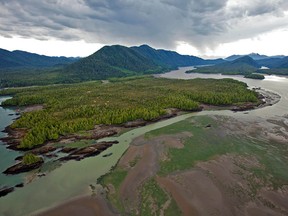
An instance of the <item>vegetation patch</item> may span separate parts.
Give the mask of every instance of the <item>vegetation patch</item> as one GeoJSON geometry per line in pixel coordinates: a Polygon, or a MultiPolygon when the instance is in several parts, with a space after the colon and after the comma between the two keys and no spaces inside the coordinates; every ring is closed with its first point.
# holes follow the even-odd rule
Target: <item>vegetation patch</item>
{"type": "Polygon", "coordinates": [[[99,82],[91,82],[69,85],[59,85],[55,86],[9,89],[1,91],[1,95],[14,95],[14,97],[2,103],[2,105],[11,106],[25,106],[39,104],[43,104],[46,109],[25,113],[11,125],[11,128],[27,128],[28,132],[21,141],[19,148],[32,148],[49,140],[56,140],[61,136],[85,130],[89,130],[93,129],[95,125],[103,124],[107,125],[120,124],[138,119],[142,119],[148,121],[156,119],[165,114],[168,108],[176,108],[181,110],[198,111],[200,103],[215,105],[227,105],[258,101],[256,93],[248,89],[246,84],[235,80],[229,79],[218,80],[212,79],[175,80],[147,77],[140,79],[129,79],[112,83],[102,84],[99,82]]]}
{"type": "Polygon", "coordinates": [[[41,157],[35,155],[31,153],[28,153],[24,155],[22,161],[23,164],[26,165],[30,165],[38,162],[41,161],[41,157]]]}
{"type": "Polygon", "coordinates": [[[197,162],[210,160],[218,156],[230,153],[246,156],[254,156],[262,166],[258,168],[247,168],[247,170],[253,174],[251,184],[255,193],[259,188],[259,178],[262,185],[268,186],[276,189],[288,184],[288,168],[286,165],[288,162],[286,155],[287,155],[287,149],[281,144],[276,142],[253,138],[247,136],[222,134],[221,138],[218,136],[221,134],[221,130],[228,130],[220,126],[219,118],[217,121],[208,116],[200,116],[188,119],[163,128],[152,131],[146,134],[146,137],[158,136],[164,134],[179,133],[184,131],[188,131],[192,133],[193,137],[187,137],[184,141],[184,148],[179,149],[173,148],[168,148],[168,156],[169,160],[161,161],[159,174],[164,175],[177,171],[187,170],[196,165],[197,162]],[[208,124],[213,125],[209,129],[204,126],[208,124]]]}
{"type": "Polygon", "coordinates": [[[152,178],[147,181],[146,181],[141,189],[141,211],[140,215],[147,216],[153,215],[156,216],[160,215],[161,208],[162,210],[164,206],[164,205],[169,199],[169,197],[163,189],[159,186],[154,178],[152,178]]]}
{"type": "Polygon", "coordinates": [[[121,168],[115,168],[114,170],[109,173],[101,177],[98,181],[98,182],[106,188],[108,189],[107,197],[114,207],[116,207],[120,212],[124,212],[124,207],[121,201],[121,198],[119,194],[120,187],[122,182],[123,182],[127,175],[128,171],[125,170],[121,168]]]}

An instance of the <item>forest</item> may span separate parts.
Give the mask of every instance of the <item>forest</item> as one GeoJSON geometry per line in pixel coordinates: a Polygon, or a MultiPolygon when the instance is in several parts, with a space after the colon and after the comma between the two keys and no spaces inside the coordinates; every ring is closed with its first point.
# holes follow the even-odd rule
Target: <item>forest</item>
{"type": "Polygon", "coordinates": [[[2,103],[2,106],[12,106],[21,107],[40,104],[45,107],[41,110],[23,113],[20,118],[11,125],[11,128],[26,128],[28,131],[20,143],[19,148],[28,149],[44,143],[50,140],[56,140],[61,136],[78,132],[92,129],[97,125],[103,124],[108,125],[119,125],[126,122],[141,119],[149,121],[157,118],[167,113],[168,108],[176,108],[185,111],[195,111],[199,110],[201,104],[219,105],[223,106],[248,102],[258,103],[257,93],[247,89],[247,84],[231,79],[224,79],[220,80],[210,79],[175,80],[160,78],[155,78],[151,76],[144,76],[140,77],[115,79],[111,82],[93,81],[75,84],[67,84],[22,88],[13,88],[0,91],[0,95],[11,95],[14,97],[2,103]]]}

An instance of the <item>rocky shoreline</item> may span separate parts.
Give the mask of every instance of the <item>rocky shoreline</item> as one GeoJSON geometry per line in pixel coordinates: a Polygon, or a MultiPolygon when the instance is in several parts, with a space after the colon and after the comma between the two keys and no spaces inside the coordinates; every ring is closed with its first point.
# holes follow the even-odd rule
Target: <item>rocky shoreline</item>
{"type": "Polygon", "coordinates": [[[6,174],[17,174],[19,173],[31,171],[31,170],[39,168],[44,162],[45,161],[41,158],[40,160],[34,163],[30,164],[25,164],[22,162],[16,164],[6,169],[3,173],[6,174]]]}

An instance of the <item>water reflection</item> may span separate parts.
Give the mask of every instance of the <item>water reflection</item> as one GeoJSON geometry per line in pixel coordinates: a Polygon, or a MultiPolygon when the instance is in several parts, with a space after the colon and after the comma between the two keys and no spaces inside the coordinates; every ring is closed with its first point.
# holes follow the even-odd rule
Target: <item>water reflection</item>
{"type": "Polygon", "coordinates": [[[269,81],[280,82],[285,82],[288,80],[286,79],[288,78],[274,75],[268,75],[266,76],[265,77],[265,81],[269,81]]]}

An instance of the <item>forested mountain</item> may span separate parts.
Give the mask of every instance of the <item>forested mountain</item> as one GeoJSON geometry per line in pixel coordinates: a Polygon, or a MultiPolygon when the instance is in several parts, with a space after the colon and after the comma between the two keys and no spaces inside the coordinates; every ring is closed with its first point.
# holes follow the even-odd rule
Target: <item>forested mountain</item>
{"type": "Polygon", "coordinates": [[[254,60],[251,57],[247,56],[243,56],[245,57],[241,57],[233,61],[228,61],[217,65],[204,67],[198,68],[195,70],[194,70],[190,72],[207,73],[213,73],[232,74],[248,74],[254,72],[260,68],[260,65],[254,60]]]}
{"type": "MultiPolygon", "coordinates": [[[[248,56],[244,56],[231,61],[226,61],[222,59],[210,60],[205,60],[198,57],[178,54],[177,52],[159,49],[155,49],[147,45],[142,45],[138,47],[127,47],[119,45],[113,45],[111,46],[105,46],[93,54],[85,58],[50,57],[21,51],[15,51],[11,52],[6,50],[0,49],[0,87],[40,85],[59,83],[72,83],[91,80],[100,80],[104,79],[148,74],[165,72],[178,67],[204,65],[213,65],[215,66],[202,67],[192,72],[234,74],[247,74],[255,72],[262,66],[273,68],[273,70],[266,70],[265,73],[276,73],[287,74],[288,58],[267,58],[256,61],[252,58],[248,56]]],[[[257,54],[253,54],[254,58],[264,58],[264,56],[257,54]]]]}
{"type": "Polygon", "coordinates": [[[158,73],[171,70],[183,66],[190,66],[199,65],[216,64],[224,61],[223,59],[213,60],[206,60],[193,56],[181,55],[174,51],[160,50],[153,49],[147,45],[143,45],[139,47],[133,47],[129,48],[121,45],[113,45],[111,46],[105,46],[93,54],[82,59],[61,57],[51,57],[20,51],[15,51],[11,52],[6,50],[0,50],[0,87],[20,86],[39,85],[58,83],[72,83],[91,80],[97,80],[106,79],[114,77],[122,77],[147,74],[158,73]]]}
{"type": "Polygon", "coordinates": [[[282,59],[283,58],[268,58],[266,59],[258,60],[257,63],[262,66],[264,66],[270,68],[274,68],[281,63],[282,59]]]}
{"type": "MultiPolygon", "coordinates": [[[[271,56],[261,55],[257,53],[252,53],[247,55],[248,56],[255,60],[258,65],[259,66],[255,65],[256,67],[263,66],[267,67],[271,69],[288,69],[288,57],[281,55],[275,56],[271,56]]],[[[242,57],[245,57],[242,55],[233,55],[226,58],[225,59],[225,60],[230,61],[234,61],[242,57]]],[[[273,74],[275,71],[277,74],[277,70],[273,70],[273,74]]]]}
{"type": "Polygon", "coordinates": [[[105,46],[93,54],[70,65],[63,69],[63,74],[67,79],[69,81],[80,81],[98,79],[105,79],[113,77],[119,77],[157,73],[174,69],[178,67],[218,63],[224,61],[223,59],[213,60],[205,60],[194,56],[182,55],[178,54],[177,52],[164,50],[157,50],[152,48],[147,45],[143,45],[138,47],[127,47],[119,45],[113,45],[111,46],[105,46]]]}
{"type": "Polygon", "coordinates": [[[284,57],[286,58],[283,58],[281,62],[280,62],[278,66],[277,64],[277,68],[288,68],[288,57],[284,57]]]}
{"type": "Polygon", "coordinates": [[[138,47],[135,46],[130,48],[138,52],[144,56],[148,58],[153,60],[156,64],[163,66],[175,68],[179,67],[190,66],[201,65],[216,64],[224,62],[224,60],[222,59],[210,60],[205,60],[201,58],[193,56],[187,55],[181,55],[178,53],[174,51],[164,50],[161,49],[157,50],[147,45],[142,45],[138,47]]]}
{"type": "Polygon", "coordinates": [[[227,62],[219,65],[219,66],[236,67],[241,67],[246,66],[248,67],[259,68],[259,64],[252,58],[248,56],[245,56],[241,57],[231,62],[227,62]]]}
{"type": "Polygon", "coordinates": [[[283,57],[285,58],[270,58],[264,59],[257,61],[258,64],[262,66],[268,67],[269,68],[273,68],[271,69],[275,68],[279,69],[288,68],[288,57],[283,57]]]}
{"type": "Polygon", "coordinates": [[[9,51],[4,49],[0,49],[0,69],[4,69],[11,68],[9,69],[25,67],[26,68],[35,68],[52,67],[69,64],[79,60],[79,58],[56,57],[51,57],[43,55],[40,55],[23,51],[16,50],[11,52],[9,51]]]}
{"type": "Polygon", "coordinates": [[[269,56],[263,55],[256,53],[249,53],[251,54],[243,55],[232,55],[224,59],[228,61],[233,61],[237,59],[245,56],[249,56],[250,57],[254,60],[259,60],[263,59],[270,58],[269,56]]]}
{"type": "Polygon", "coordinates": [[[165,68],[157,64],[150,59],[131,49],[127,47],[119,45],[114,45],[110,46],[105,46],[93,54],[74,63],[68,66],[63,69],[63,75],[67,76],[68,79],[77,79],[80,81],[86,80],[101,79],[106,79],[112,77],[122,77],[132,75],[138,75],[155,73],[163,71],[165,68]]]}

